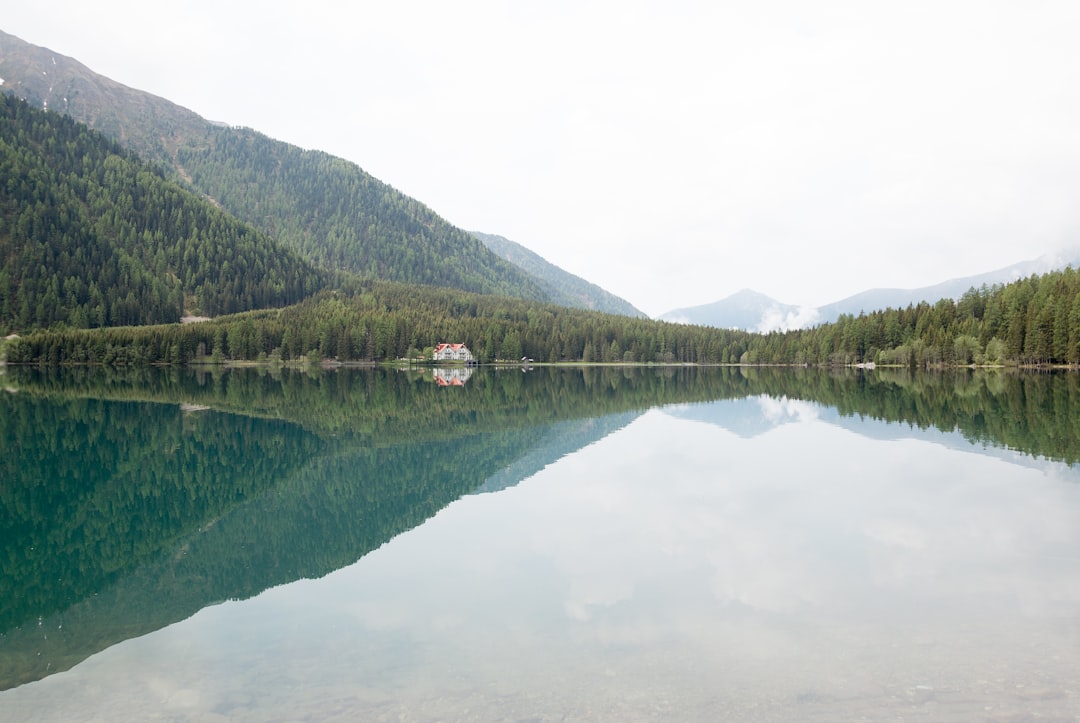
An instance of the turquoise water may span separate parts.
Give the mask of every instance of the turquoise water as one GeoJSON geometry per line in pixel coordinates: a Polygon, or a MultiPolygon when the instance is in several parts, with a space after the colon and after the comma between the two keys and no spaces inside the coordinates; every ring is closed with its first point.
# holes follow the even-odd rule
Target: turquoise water
{"type": "Polygon", "coordinates": [[[595,369],[479,371],[460,387],[444,388],[422,373],[371,371],[187,374],[11,371],[0,379],[3,450],[0,648],[0,719],[17,721],[144,720],[1008,720],[1025,715],[1073,720],[1080,710],[1080,473],[1073,404],[1080,399],[1073,377],[867,375],[724,370],[595,369]]]}

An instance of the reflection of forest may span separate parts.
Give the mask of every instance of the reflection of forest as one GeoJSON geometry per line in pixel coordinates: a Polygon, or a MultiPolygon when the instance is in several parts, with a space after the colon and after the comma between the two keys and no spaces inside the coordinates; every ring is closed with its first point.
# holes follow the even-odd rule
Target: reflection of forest
{"type": "Polygon", "coordinates": [[[545,447],[555,457],[605,435],[628,419],[596,420],[607,409],[643,409],[662,400],[668,382],[643,377],[622,400],[608,400],[610,388],[572,373],[555,387],[523,383],[520,373],[487,376],[475,394],[447,396],[417,375],[380,371],[268,375],[246,370],[224,374],[186,375],[138,369],[127,375],[17,370],[18,391],[0,398],[0,429],[6,442],[1,465],[9,483],[0,490],[4,526],[0,533],[0,687],[7,687],[70,667],[96,650],[187,617],[208,604],[253,595],[270,586],[327,573],[350,563],[498,475],[500,487],[514,483],[501,477],[521,459],[542,466],[545,447]],[[172,402],[168,404],[122,400],[139,397],[172,402]],[[256,416],[218,413],[222,409],[253,412],[256,416]]]}
{"type": "Polygon", "coordinates": [[[810,400],[837,407],[840,413],[959,431],[971,440],[1074,463],[1080,450],[1080,377],[1068,374],[963,373],[932,375],[794,370],[607,367],[603,368],[476,371],[464,394],[445,394],[418,372],[353,370],[307,373],[240,370],[199,373],[176,370],[8,370],[0,406],[0,596],[0,689],[68,668],[97,650],[183,619],[209,604],[256,594],[267,587],[337,570],[426,519],[464,493],[503,489],[570,451],[601,438],[652,406],[762,395],[810,400]]]}
{"type": "Polygon", "coordinates": [[[756,377],[761,393],[813,401],[836,408],[841,415],[866,417],[891,422],[902,422],[921,428],[936,428],[945,432],[957,431],[970,442],[1015,450],[1033,456],[1074,464],[1080,462],[1080,375],[1071,372],[1023,373],[996,371],[912,372],[886,369],[865,373],[855,370],[839,374],[813,370],[795,373],[768,368],[756,377]]]}

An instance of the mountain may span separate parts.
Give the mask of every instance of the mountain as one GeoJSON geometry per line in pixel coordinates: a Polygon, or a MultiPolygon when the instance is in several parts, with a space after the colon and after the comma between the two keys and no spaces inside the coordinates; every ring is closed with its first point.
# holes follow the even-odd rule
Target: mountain
{"type": "Polygon", "coordinates": [[[637,309],[629,302],[593,284],[554,265],[523,246],[501,236],[475,232],[471,233],[497,255],[537,279],[552,303],[572,307],[630,316],[647,317],[645,313],[637,309]]]}
{"type": "Polygon", "coordinates": [[[297,251],[312,262],[334,271],[353,272],[384,279],[544,301],[548,297],[537,281],[490,251],[478,239],[448,223],[426,206],[373,177],[349,161],[274,140],[249,129],[233,128],[210,122],[173,103],[104,78],[74,60],[0,32],[0,89],[44,108],[69,114],[146,158],[163,165],[169,173],[228,212],[297,251]]]}
{"type": "Polygon", "coordinates": [[[744,289],[719,301],[704,305],[673,310],[660,316],[660,320],[682,323],[765,332],[777,329],[799,328],[817,322],[814,310],[779,302],[761,293],[748,289],[744,289]]]}
{"type": "Polygon", "coordinates": [[[1070,265],[1080,266],[1080,247],[1024,261],[981,274],[947,280],[934,285],[913,289],[899,289],[881,288],[867,290],[819,308],[819,323],[832,323],[842,314],[858,315],[859,313],[891,308],[899,309],[924,301],[932,303],[945,298],[958,299],[970,289],[1009,283],[1027,277],[1065,268],[1070,265]]]}
{"type": "Polygon", "coordinates": [[[0,94],[0,191],[0,334],[62,324],[79,328],[177,322],[185,311],[214,315],[296,303],[322,287],[326,276],[296,254],[251,226],[244,224],[172,181],[127,150],[66,116],[37,109],[9,95],[0,94]]]}
{"type": "Polygon", "coordinates": [[[206,132],[209,123],[195,113],[157,96],[130,88],[97,74],[77,61],[48,49],[32,45],[0,30],[0,90],[23,99],[41,108],[65,114],[99,131],[149,160],[170,165],[178,146],[206,132]]]}
{"type": "Polygon", "coordinates": [[[867,290],[818,308],[796,306],[779,302],[761,293],[745,289],[714,303],[674,310],[661,315],[659,320],[762,332],[802,328],[834,322],[843,314],[856,315],[889,308],[900,309],[923,302],[933,303],[944,298],[958,299],[971,289],[1004,284],[1026,277],[1064,268],[1070,265],[1080,266],[1080,248],[1043,256],[977,275],[951,279],[934,285],[912,289],[878,288],[867,290]]]}

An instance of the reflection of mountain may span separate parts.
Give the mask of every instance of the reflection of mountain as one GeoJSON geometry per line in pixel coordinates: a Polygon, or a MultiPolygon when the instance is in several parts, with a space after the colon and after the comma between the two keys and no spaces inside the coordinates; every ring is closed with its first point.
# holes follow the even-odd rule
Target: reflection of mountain
{"type": "MultiPolygon", "coordinates": [[[[235,435],[231,472],[209,471],[207,480],[218,474],[223,497],[237,496],[244,502],[210,517],[191,515],[188,533],[178,537],[163,530],[159,539],[151,529],[137,535],[122,548],[147,548],[147,554],[105,578],[74,605],[67,596],[39,608],[47,614],[26,619],[27,605],[22,605],[21,625],[5,634],[3,660],[17,669],[0,671],[3,688],[68,667],[101,648],[188,617],[207,605],[233,598],[248,598],[271,586],[321,576],[352,563],[400,533],[419,524],[530,449],[545,430],[541,427],[523,427],[504,431],[460,436],[452,440],[419,440],[412,445],[328,447],[312,457],[305,452],[306,433],[297,428],[277,439],[274,449],[260,456],[295,461],[300,465],[279,478],[265,465],[256,485],[263,493],[246,500],[230,483],[232,474],[258,461],[260,450],[235,435]]],[[[174,504],[199,497],[181,493],[179,501],[162,493],[163,511],[142,518],[140,506],[115,505],[112,527],[123,529],[137,521],[162,526],[185,517],[171,515],[174,504]]],[[[170,490],[186,475],[183,467],[177,467],[175,476],[157,475],[153,483],[170,490]]],[[[203,425],[234,425],[235,416],[210,413],[199,416],[203,425]]],[[[38,580],[40,568],[33,566],[17,577],[31,585],[38,580]]],[[[156,405],[133,405],[145,407],[148,417],[156,405]]],[[[4,600],[20,600],[19,590],[4,600]]],[[[78,528],[63,535],[78,538],[78,528]]],[[[95,547],[81,552],[92,558],[95,547]]],[[[111,565],[112,557],[98,564],[111,565]]]]}
{"type": "Polygon", "coordinates": [[[1074,465],[1080,462],[1080,377],[1074,373],[1026,374],[999,372],[912,373],[894,370],[830,372],[758,369],[748,370],[746,383],[738,386],[744,399],[665,408],[672,416],[714,424],[744,437],[753,437],[807,414],[876,439],[922,439],[960,449],[971,449],[973,444],[995,456],[1024,464],[1041,457],[1074,465]],[[863,424],[866,418],[890,424],[863,424]],[[803,403],[816,402],[812,410],[803,403]]]}
{"type": "MultiPolygon", "coordinates": [[[[270,376],[253,373],[178,379],[174,373],[137,372],[142,385],[126,389],[115,375],[106,374],[98,392],[119,398],[143,393],[161,398],[173,396],[200,407],[237,407],[244,398],[265,418],[274,410],[298,410],[309,427],[332,430],[317,435],[284,421],[205,411],[187,415],[178,405],[93,399],[61,395],[64,377],[23,370],[13,374],[23,391],[0,396],[0,478],[0,587],[0,690],[67,669],[98,650],[188,617],[209,604],[256,595],[270,586],[323,575],[353,562],[485,482],[508,487],[540,466],[627,423],[633,412],[596,421],[604,412],[701,397],[701,389],[654,375],[553,375],[483,374],[467,395],[448,395],[415,377],[384,372],[270,376]],[[627,391],[621,398],[612,398],[612,380],[627,391]]],[[[89,394],[91,376],[72,374],[77,394],[89,394]]]]}
{"type": "Polygon", "coordinates": [[[995,447],[1072,464],[1080,462],[1080,376],[1074,373],[1021,374],[995,371],[979,372],[960,371],[946,374],[915,374],[880,369],[877,373],[855,374],[845,380],[828,376],[811,395],[802,397],[835,407],[841,416],[866,416],[890,422],[898,422],[920,429],[934,428],[948,432],[955,431],[972,444],[995,447]]]}
{"type": "Polygon", "coordinates": [[[446,393],[417,374],[378,370],[270,374],[249,369],[203,374],[173,371],[38,370],[14,368],[4,378],[13,393],[0,394],[0,663],[0,689],[69,668],[100,649],[171,624],[223,599],[248,598],[272,586],[326,574],[353,562],[467,493],[508,488],[557,459],[629,423],[643,410],[665,405],[672,414],[718,424],[747,437],[806,411],[855,429],[864,417],[896,423],[863,427],[881,435],[949,437],[954,430],[971,442],[1074,463],[1080,453],[1080,376],[987,374],[924,375],[767,369],[605,368],[477,371],[461,393],[446,393]],[[208,409],[197,413],[183,413],[180,403],[208,409]]]}
{"type": "Polygon", "coordinates": [[[280,422],[227,415],[185,415],[177,406],[79,400],[52,403],[21,394],[0,397],[0,431],[5,441],[0,465],[2,514],[0,521],[0,631],[61,610],[80,600],[99,593],[135,568],[169,550],[192,529],[206,525],[290,475],[321,447],[318,438],[280,422]]]}
{"type": "Polygon", "coordinates": [[[995,447],[964,436],[959,430],[939,428],[935,426],[919,426],[903,421],[888,421],[862,414],[843,414],[834,407],[822,406],[815,403],[761,395],[757,397],[682,405],[665,408],[664,412],[673,417],[689,421],[696,421],[714,425],[745,439],[763,435],[783,425],[800,421],[809,417],[841,428],[867,438],[880,441],[916,440],[931,443],[961,452],[972,451],[1030,468],[1045,469],[1046,461],[1003,447],[995,447]]]}
{"type": "Polygon", "coordinates": [[[562,457],[600,440],[626,426],[640,416],[640,411],[595,418],[557,423],[545,428],[542,439],[538,440],[537,446],[511,464],[485,480],[473,493],[477,494],[497,492],[506,489],[535,474],[562,457]]]}
{"type": "Polygon", "coordinates": [[[663,411],[669,415],[683,420],[703,422],[720,427],[745,439],[756,437],[769,431],[782,424],[797,421],[797,417],[789,414],[781,415],[769,414],[763,401],[771,397],[750,397],[744,398],[666,407],[663,411]]]}
{"type": "MultiPolygon", "coordinates": [[[[999,459],[1024,467],[1035,469],[1046,469],[1051,463],[1045,458],[1032,456],[1003,446],[996,446],[970,439],[958,430],[945,430],[934,427],[920,427],[902,422],[882,422],[878,420],[867,420],[865,417],[839,414],[835,408],[824,408],[819,416],[820,419],[868,438],[881,441],[917,440],[932,443],[955,451],[972,452],[999,459]]],[[[1071,469],[1080,482],[1080,467],[1073,465],[1071,469]]]]}
{"type": "MultiPolygon", "coordinates": [[[[208,527],[294,473],[322,445],[316,437],[279,421],[207,413],[187,415],[178,406],[87,400],[47,401],[24,394],[4,394],[0,400],[0,439],[4,440],[0,461],[0,630],[0,689],[69,667],[51,655],[84,633],[81,616],[88,600],[99,606],[112,589],[161,561],[181,554],[193,531],[208,527]]],[[[112,635],[91,624],[90,639],[112,643],[112,635]]],[[[145,632],[126,619],[120,639],[145,632]]],[[[129,618],[130,608],[112,608],[129,618]]]]}

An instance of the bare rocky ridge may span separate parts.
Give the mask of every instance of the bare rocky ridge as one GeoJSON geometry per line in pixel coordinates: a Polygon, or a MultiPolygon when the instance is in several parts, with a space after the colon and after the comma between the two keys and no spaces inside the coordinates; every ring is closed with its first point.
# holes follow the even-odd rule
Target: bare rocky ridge
{"type": "Polygon", "coordinates": [[[177,148],[204,138],[212,124],[197,114],[165,99],[124,85],[99,75],[74,59],[45,48],[27,43],[0,30],[0,78],[6,79],[0,89],[41,107],[66,114],[106,134],[148,159],[172,166],[177,148]]]}

